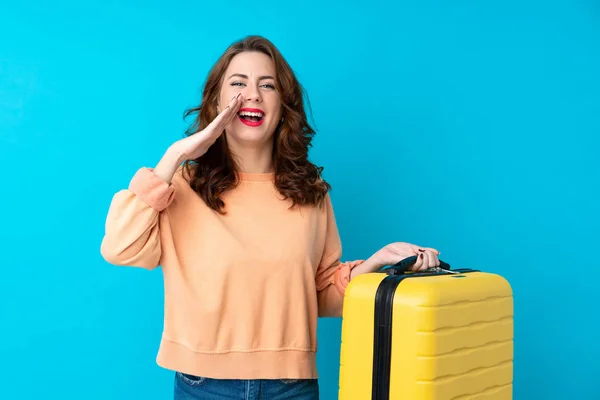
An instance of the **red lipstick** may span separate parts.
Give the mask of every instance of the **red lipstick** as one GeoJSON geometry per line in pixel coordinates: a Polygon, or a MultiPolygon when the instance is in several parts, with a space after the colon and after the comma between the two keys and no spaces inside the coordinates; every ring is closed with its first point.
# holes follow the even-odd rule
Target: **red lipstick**
{"type": "Polygon", "coordinates": [[[238,117],[241,122],[248,126],[257,127],[263,124],[264,120],[264,111],[260,109],[254,108],[241,108],[238,113],[238,117]],[[253,113],[256,115],[249,115],[244,113],[253,113]]]}

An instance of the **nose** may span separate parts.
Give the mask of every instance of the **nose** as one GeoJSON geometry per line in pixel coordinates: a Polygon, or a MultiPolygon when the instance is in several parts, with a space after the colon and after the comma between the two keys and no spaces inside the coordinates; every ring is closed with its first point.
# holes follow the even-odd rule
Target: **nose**
{"type": "Polygon", "coordinates": [[[244,92],[245,100],[248,102],[254,102],[258,103],[262,102],[262,98],[260,92],[256,86],[254,85],[249,85],[247,88],[245,94],[244,92]]]}

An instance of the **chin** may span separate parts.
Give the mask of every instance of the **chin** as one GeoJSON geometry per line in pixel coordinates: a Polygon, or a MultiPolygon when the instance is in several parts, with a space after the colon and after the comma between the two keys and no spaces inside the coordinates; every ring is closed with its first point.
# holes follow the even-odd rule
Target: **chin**
{"type": "Polygon", "coordinates": [[[231,128],[227,131],[228,137],[238,142],[249,143],[257,143],[255,144],[263,143],[272,137],[273,129],[269,129],[269,124],[265,120],[261,125],[255,124],[252,126],[248,126],[238,119],[233,121],[231,128]]]}

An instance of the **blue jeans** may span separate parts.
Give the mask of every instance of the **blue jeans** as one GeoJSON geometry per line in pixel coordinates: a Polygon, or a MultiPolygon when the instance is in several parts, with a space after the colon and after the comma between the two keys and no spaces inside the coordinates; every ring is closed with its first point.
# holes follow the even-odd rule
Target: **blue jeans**
{"type": "Polygon", "coordinates": [[[174,400],[319,400],[319,388],[317,379],[284,380],[280,379],[262,380],[226,380],[201,377],[175,372],[174,400]]]}

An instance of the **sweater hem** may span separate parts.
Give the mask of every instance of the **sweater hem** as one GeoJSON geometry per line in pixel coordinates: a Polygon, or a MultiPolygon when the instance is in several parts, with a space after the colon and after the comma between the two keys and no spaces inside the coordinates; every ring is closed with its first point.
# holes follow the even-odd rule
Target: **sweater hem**
{"type": "Polygon", "coordinates": [[[197,352],[179,343],[162,338],[156,361],[159,366],[166,369],[202,377],[217,379],[319,379],[316,364],[316,351],[310,350],[289,350],[285,349],[248,351],[231,351],[224,353],[209,353],[197,352]]]}

